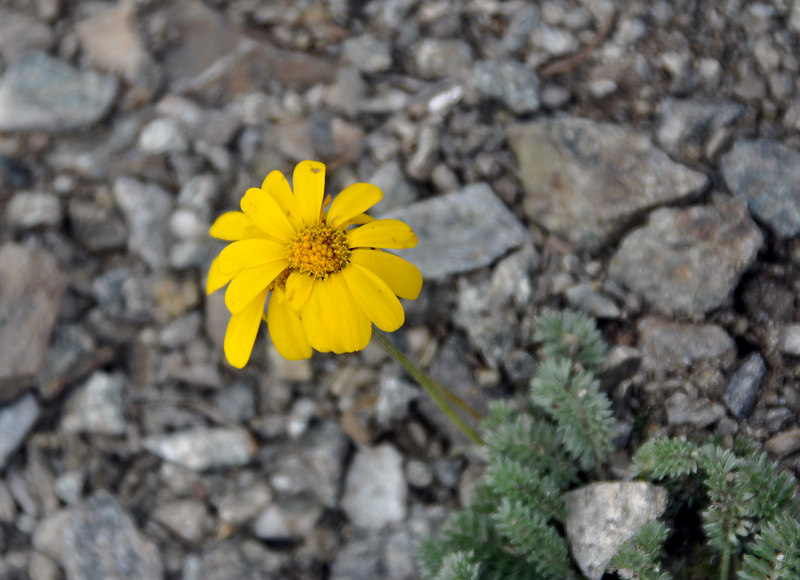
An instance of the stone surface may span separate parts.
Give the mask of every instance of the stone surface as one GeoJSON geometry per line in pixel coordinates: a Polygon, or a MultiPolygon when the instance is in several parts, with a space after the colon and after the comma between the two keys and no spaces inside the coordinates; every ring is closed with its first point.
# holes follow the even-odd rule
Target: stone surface
{"type": "Polygon", "coordinates": [[[163,459],[196,471],[231,468],[246,465],[251,459],[255,451],[254,442],[244,430],[229,428],[197,428],[190,430],[161,435],[152,435],[143,440],[142,445],[146,450],[163,459]]]}
{"type": "Polygon", "coordinates": [[[665,489],[646,482],[611,482],[591,484],[564,494],[566,509],[565,527],[573,554],[583,573],[591,580],[599,580],[603,575],[608,564],[623,543],[634,535],[643,524],[660,516],[667,507],[668,494],[665,489]]]}
{"type": "Polygon", "coordinates": [[[207,543],[198,558],[189,557],[184,565],[182,580],[248,580],[277,578],[281,577],[280,568],[288,563],[288,555],[277,550],[271,550],[254,540],[235,541],[235,540],[223,541],[214,540],[207,543]]]}
{"type": "Polygon", "coordinates": [[[434,79],[444,77],[465,77],[469,72],[469,68],[472,62],[472,51],[469,45],[465,41],[458,39],[442,39],[428,38],[421,41],[414,49],[414,61],[421,77],[428,79],[434,79]]]}
{"type": "Polygon", "coordinates": [[[675,155],[683,155],[691,159],[698,159],[703,157],[707,145],[721,129],[730,125],[744,113],[744,107],[732,101],[704,101],[667,98],[658,105],[658,123],[655,134],[657,143],[669,153],[675,155]]]}
{"type": "Polygon", "coordinates": [[[775,435],[766,441],[764,445],[766,450],[770,453],[779,457],[785,457],[794,453],[800,450],[800,428],[794,428],[775,435]]]}
{"type": "Polygon", "coordinates": [[[114,199],[124,216],[128,226],[128,247],[131,252],[140,256],[147,265],[156,270],[164,266],[166,259],[166,246],[167,224],[173,203],[172,198],[160,187],[154,184],[147,184],[128,177],[119,177],[114,181],[113,188],[114,199]]]}
{"type": "Polygon", "coordinates": [[[203,503],[192,499],[186,499],[173,501],[156,506],[151,517],[158,522],[182,540],[191,544],[199,542],[211,529],[212,521],[207,509],[203,503]]]}
{"type": "Polygon", "coordinates": [[[764,380],[767,371],[765,363],[761,355],[756,352],[748,356],[731,377],[726,388],[724,396],[724,402],[733,415],[740,419],[748,417],[752,411],[757,399],[758,391],[764,380]]]}
{"type": "Polygon", "coordinates": [[[567,117],[509,126],[507,137],[516,156],[525,191],[523,209],[529,218],[564,238],[581,250],[596,251],[613,239],[636,216],[650,208],[690,197],[704,188],[709,180],[702,174],[675,163],[653,145],[645,135],[614,125],[567,117]]]}
{"type": "Polygon", "coordinates": [[[686,209],[661,209],[652,213],[646,225],[626,236],[609,264],[609,276],[640,294],[656,310],[668,315],[686,315],[698,318],[726,302],[743,274],[754,261],[763,243],[763,237],[741,203],[734,201],[724,201],[712,206],[697,206],[686,209]]]}
{"type": "Polygon", "coordinates": [[[721,158],[721,170],[726,183],[733,194],[745,200],[753,216],[767,225],[773,233],[780,237],[790,237],[800,233],[800,153],[778,142],[763,139],[759,140],[737,140],[730,152],[721,158]]]}
{"type": "Polygon", "coordinates": [[[41,226],[54,226],[59,224],[62,218],[61,206],[58,198],[50,194],[39,192],[20,192],[13,196],[6,209],[6,220],[13,228],[26,229],[41,226]]]}
{"type": "Polygon", "coordinates": [[[27,394],[14,401],[0,407],[0,471],[4,470],[9,460],[21,445],[36,422],[40,414],[40,408],[34,395],[27,394]]]}
{"type": "Polygon", "coordinates": [[[653,317],[645,317],[638,323],[639,347],[643,356],[643,363],[646,368],[670,372],[680,371],[689,367],[698,361],[707,360],[721,360],[723,365],[732,363],[735,355],[735,342],[720,326],[712,324],[688,324],[663,320],[653,317]]]}
{"type": "Polygon", "coordinates": [[[668,398],[665,404],[668,424],[673,425],[691,424],[698,429],[702,429],[714,424],[725,416],[725,407],[721,404],[712,402],[702,398],[694,398],[682,392],[676,392],[668,398]]]}
{"type": "Polygon", "coordinates": [[[61,424],[61,429],[69,433],[82,433],[112,435],[125,435],[127,427],[127,421],[125,409],[125,386],[122,377],[100,371],[96,371],[80,389],[74,392],[68,401],[61,424]]]}
{"type": "Polygon", "coordinates": [[[188,142],[180,127],[177,122],[171,119],[160,119],[155,119],[144,126],[139,136],[138,144],[141,150],[148,154],[156,155],[168,153],[176,153],[185,152],[188,148],[188,142]]]}
{"type": "Polygon", "coordinates": [[[0,400],[13,395],[43,368],[52,331],[61,306],[61,298],[67,283],[54,256],[43,250],[31,250],[19,245],[8,243],[0,247],[0,344],[0,400]]]}
{"type": "Polygon", "coordinates": [[[33,50],[48,50],[53,43],[54,37],[50,27],[23,12],[0,7],[0,56],[7,63],[12,63],[22,57],[27,52],[33,50]]]}
{"type": "Polygon", "coordinates": [[[79,71],[66,62],[55,59],[43,53],[31,52],[11,65],[0,80],[0,131],[9,132],[41,130],[51,132],[62,131],[90,126],[102,119],[110,108],[117,93],[118,82],[112,77],[107,77],[93,71],[79,71]]]}
{"type": "Polygon", "coordinates": [[[36,548],[59,563],[66,573],[67,580],[84,580],[88,578],[101,578],[109,580],[157,580],[165,576],[158,549],[137,527],[132,517],[109,492],[100,491],[87,501],[79,505],[56,512],[39,523],[34,533],[33,542],[36,548]]]}
{"type": "Polygon", "coordinates": [[[285,499],[269,506],[257,516],[253,524],[253,534],[260,539],[270,541],[282,541],[303,539],[310,534],[323,511],[323,506],[316,500],[301,496],[293,498],[285,499]]]}
{"type": "Polygon", "coordinates": [[[392,65],[391,46],[387,43],[379,40],[370,34],[351,38],[346,41],[343,46],[343,58],[361,71],[367,73],[375,73],[389,70],[392,65]]]}
{"type": "Polygon", "coordinates": [[[383,444],[373,448],[362,447],[355,456],[347,474],[342,502],[342,507],[351,521],[357,526],[376,530],[391,522],[401,521],[406,516],[406,503],[407,489],[402,466],[402,457],[392,445],[383,444]]]}
{"type": "Polygon", "coordinates": [[[474,66],[470,80],[475,89],[481,94],[498,100],[516,114],[532,113],[538,110],[540,103],[538,78],[535,73],[516,61],[507,60],[498,62],[484,61],[477,61],[474,66]]]}
{"type": "Polygon", "coordinates": [[[413,204],[403,209],[393,211],[383,216],[398,219],[410,225],[419,239],[419,244],[415,249],[398,252],[417,266],[425,279],[442,280],[453,274],[476,269],[487,265],[509,250],[520,246],[530,238],[524,227],[484,182],[465,187],[458,191],[413,204]]]}
{"type": "Polygon", "coordinates": [[[779,342],[778,346],[783,353],[793,356],[800,356],[800,324],[796,323],[785,325],[779,334],[779,342]]]}

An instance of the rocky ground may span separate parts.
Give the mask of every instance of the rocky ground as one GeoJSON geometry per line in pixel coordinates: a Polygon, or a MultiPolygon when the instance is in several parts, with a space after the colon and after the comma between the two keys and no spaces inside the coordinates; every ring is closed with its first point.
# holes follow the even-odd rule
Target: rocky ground
{"type": "Polygon", "coordinates": [[[476,405],[522,390],[536,367],[531,318],[545,306],[578,308],[595,316],[613,351],[605,381],[620,425],[617,477],[637,444],[651,435],[745,435],[797,473],[800,468],[800,303],[800,138],[800,1],[647,1],[397,0],[226,0],[125,1],[0,0],[0,577],[8,579],[165,578],[229,580],[263,578],[414,579],[413,543],[455,508],[482,472],[479,458],[450,453],[465,441],[377,345],[357,354],[287,364],[261,336],[247,369],[238,372],[225,364],[221,344],[227,320],[221,293],[205,297],[204,272],[221,246],[206,236],[208,225],[274,168],[290,172],[297,160],[317,159],[327,163],[329,193],[359,180],[378,184],[386,195],[377,212],[406,219],[420,235],[420,248],[405,254],[422,269],[427,283],[395,340],[436,377],[476,405]]]}

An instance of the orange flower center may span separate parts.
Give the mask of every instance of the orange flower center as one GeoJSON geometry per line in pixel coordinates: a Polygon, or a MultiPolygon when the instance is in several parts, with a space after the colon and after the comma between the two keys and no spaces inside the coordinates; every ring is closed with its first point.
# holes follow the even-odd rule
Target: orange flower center
{"type": "Polygon", "coordinates": [[[338,228],[331,227],[325,223],[321,223],[306,228],[287,244],[287,258],[292,270],[317,278],[323,278],[342,269],[346,265],[350,255],[350,249],[348,245],[345,231],[338,228]]]}

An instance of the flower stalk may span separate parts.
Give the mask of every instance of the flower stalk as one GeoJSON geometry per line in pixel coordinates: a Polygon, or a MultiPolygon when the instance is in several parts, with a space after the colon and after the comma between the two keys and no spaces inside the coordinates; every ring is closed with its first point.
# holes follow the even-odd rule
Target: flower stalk
{"type": "Polygon", "coordinates": [[[452,392],[441,385],[407,358],[388,338],[384,333],[378,330],[375,334],[381,347],[397,361],[417,382],[431,397],[438,406],[459,429],[472,441],[478,445],[482,445],[483,441],[476,431],[470,427],[454,408],[454,406],[476,419],[480,419],[480,415],[462,399],[452,392]]]}

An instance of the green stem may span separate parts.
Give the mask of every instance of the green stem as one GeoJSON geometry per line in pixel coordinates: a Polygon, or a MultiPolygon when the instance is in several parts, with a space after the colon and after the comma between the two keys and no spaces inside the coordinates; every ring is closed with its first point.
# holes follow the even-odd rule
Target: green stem
{"type": "Polygon", "coordinates": [[[391,342],[383,332],[374,329],[375,334],[381,346],[419,383],[454,424],[476,444],[483,445],[481,437],[454,411],[452,404],[476,418],[480,417],[470,406],[459,397],[444,387],[440,385],[426,373],[414,364],[396,347],[391,342]]]}
{"type": "Polygon", "coordinates": [[[729,580],[730,565],[731,555],[731,546],[726,546],[721,559],[720,580],[729,580]]]}

